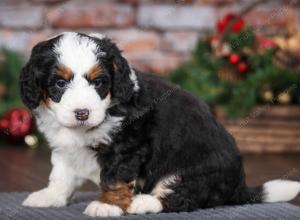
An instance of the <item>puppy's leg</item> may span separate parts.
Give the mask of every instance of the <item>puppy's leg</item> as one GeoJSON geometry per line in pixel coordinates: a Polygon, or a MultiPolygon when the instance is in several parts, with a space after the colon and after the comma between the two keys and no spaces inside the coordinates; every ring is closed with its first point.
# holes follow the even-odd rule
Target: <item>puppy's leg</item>
{"type": "Polygon", "coordinates": [[[169,175],[162,178],[158,181],[153,189],[152,188],[151,194],[139,194],[133,197],[133,198],[132,202],[130,206],[127,210],[128,213],[133,214],[157,213],[158,213],[164,210],[165,210],[167,204],[169,203],[164,199],[175,192],[173,190],[175,185],[177,185],[181,182],[181,178],[177,175],[169,175]]]}
{"type": "Polygon", "coordinates": [[[101,189],[102,191],[100,198],[98,198],[100,199],[89,204],[84,213],[85,214],[94,217],[98,216],[105,217],[119,216],[123,214],[127,210],[130,205],[132,200],[133,186],[131,183],[116,183],[116,184],[108,186],[103,184],[101,189]]]}
{"type": "Polygon", "coordinates": [[[84,180],[80,178],[76,177],[76,172],[72,168],[70,164],[67,164],[63,157],[58,153],[53,152],[51,159],[53,166],[49,179],[49,183],[47,187],[39,191],[33,193],[28,196],[25,200],[22,205],[32,207],[59,207],[67,205],[69,199],[72,195],[77,187],[81,186],[84,180]]]}

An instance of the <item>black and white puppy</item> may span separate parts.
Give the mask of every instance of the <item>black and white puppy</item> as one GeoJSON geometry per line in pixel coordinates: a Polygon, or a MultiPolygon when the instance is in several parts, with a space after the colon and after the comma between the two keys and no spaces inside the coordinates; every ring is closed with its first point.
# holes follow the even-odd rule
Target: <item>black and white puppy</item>
{"type": "Polygon", "coordinates": [[[274,180],[254,188],[247,187],[241,157],[234,140],[214,118],[205,104],[186,92],[157,76],[138,72],[131,68],[114,43],[101,35],[88,35],[76,33],[64,33],[46,41],[39,43],[34,47],[29,61],[22,71],[20,79],[21,92],[24,103],[33,111],[39,130],[44,133],[52,150],[51,162],[53,166],[47,187],[28,196],[22,205],[34,207],[58,207],[66,205],[76,189],[88,179],[99,185],[101,190],[100,198],[89,205],[84,213],[91,216],[119,216],[126,213],[133,214],[191,211],[201,208],[238,204],[285,201],[293,199],[300,190],[300,183],[283,180],[274,180]]]}

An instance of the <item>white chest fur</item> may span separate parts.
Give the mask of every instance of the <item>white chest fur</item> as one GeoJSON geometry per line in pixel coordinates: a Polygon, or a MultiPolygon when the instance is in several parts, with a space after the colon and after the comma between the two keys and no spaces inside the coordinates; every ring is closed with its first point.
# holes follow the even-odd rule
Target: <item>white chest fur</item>
{"type": "Polygon", "coordinates": [[[50,110],[43,106],[40,106],[35,112],[38,127],[41,132],[44,133],[54,154],[52,156],[52,161],[53,165],[62,162],[57,160],[63,160],[65,164],[74,170],[78,177],[91,180],[96,183],[99,183],[100,168],[97,161],[95,152],[88,147],[97,147],[100,143],[105,144],[109,144],[111,141],[111,134],[119,129],[123,118],[119,117],[114,117],[108,116],[105,122],[97,128],[87,132],[85,129],[77,128],[77,129],[62,127],[55,119],[55,115],[50,110]]]}

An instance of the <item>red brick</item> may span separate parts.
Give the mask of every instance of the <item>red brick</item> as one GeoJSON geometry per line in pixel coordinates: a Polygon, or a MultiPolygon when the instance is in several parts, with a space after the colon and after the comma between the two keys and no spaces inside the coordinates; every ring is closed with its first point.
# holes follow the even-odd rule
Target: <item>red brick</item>
{"type": "Polygon", "coordinates": [[[143,71],[164,75],[168,74],[171,70],[175,68],[185,61],[186,57],[178,55],[178,54],[162,52],[160,51],[152,51],[154,52],[142,53],[124,53],[124,55],[128,60],[129,62],[133,67],[143,71]]]}
{"type": "Polygon", "coordinates": [[[117,0],[117,2],[123,3],[136,5],[142,1],[138,0],[117,0]]]}
{"type": "Polygon", "coordinates": [[[1,0],[0,2],[0,6],[15,6],[15,5],[19,6],[26,5],[27,3],[27,1],[25,0],[1,0]]]}
{"type": "Polygon", "coordinates": [[[140,4],[145,4],[143,3],[150,4],[154,4],[152,3],[159,4],[172,4],[176,5],[185,4],[190,4],[194,2],[196,0],[116,0],[119,2],[133,4],[135,5],[140,4]]]}
{"type": "Polygon", "coordinates": [[[239,1],[240,0],[196,0],[196,3],[205,4],[210,4],[219,6],[224,5],[235,3],[239,1]]]}
{"type": "Polygon", "coordinates": [[[69,1],[67,0],[30,0],[34,3],[41,3],[50,4],[64,2],[69,1]]]}
{"type": "Polygon", "coordinates": [[[27,28],[34,29],[41,28],[44,24],[44,13],[43,15],[44,10],[42,7],[36,6],[19,6],[0,6],[0,26],[10,28],[27,28]]]}
{"type": "Polygon", "coordinates": [[[272,27],[283,28],[290,24],[297,23],[298,19],[298,14],[297,10],[294,9],[287,6],[281,6],[283,7],[269,8],[255,9],[245,16],[245,19],[248,24],[253,27],[258,28],[272,27]]]}
{"type": "MultiPolygon", "coordinates": [[[[252,27],[256,28],[257,31],[267,31],[270,29],[275,29],[284,28],[288,25],[295,24],[299,21],[299,9],[291,5],[293,4],[284,4],[279,1],[270,1],[266,3],[259,5],[243,17],[245,18],[246,24],[252,27]]],[[[241,11],[249,3],[241,2],[241,3],[228,6],[222,7],[218,9],[218,19],[222,18],[225,14],[232,13],[237,13],[241,11]]]]}
{"type": "Polygon", "coordinates": [[[168,32],[163,35],[162,44],[162,48],[169,51],[174,51],[186,54],[187,53],[188,53],[194,48],[199,37],[199,33],[195,32],[168,32]]]}
{"type": "Polygon", "coordinates": [[[291,6],[300,6],[300,1],[298,0],[283,0],[284,3],[291,6]]]}
{"type": "Polygon", "coordinates": [[[132,52],[140,52],[153,51],[158,49],[160,45],[160,36],[156,33],[152,31],[144,31],[136,29],[131,29],[127,30],[117,30],[105,32],[107,36],[113,39],[113,41],[117,43],[117,44],[123,51],[131,53],[132,52]]]}
{"type": "Polygon", "coordinates": [[[65,4],[61,6],[51,10],[48,14],[49,23],[54,27],[65,28],[79,28],[102,27],[125,27],[129,26],[133,24],[135,15],[132,7],[128,5],[122,4],[118,4],[110,2],[94,1],[79,1],[73,2],[73,1],[65,4]]]}
{"type": "Polygon", "coordinates": [[[23,52],[27,49],[30,38],[30,34],[28,32],[22,31],[3,30],[1,30],[0,33],[0,48],[5,48],[14,51],[23,52]]]}
{"type": "Polygon", "coordinates": [[[166,5],[143,5],[138,8],[137,21],[139,26],[147,28],[156,28],[162,30],[205,30],[209,29],[213,27],[215,22],[215,11],[213,7],[209,6],[204,6],[180,5],[172,4],[166,5]]]}
{"type": "Polygon", "coordinates": [[[32,48],[38,43],[42,41],[44,41],[51,37],[59,33],[53,33],[52,31],[48,30],[43,30],[41,31],[35,32],[31,34],[30,33],[30,38],[25,52],[28,54],[29,54],[32,48]]]}

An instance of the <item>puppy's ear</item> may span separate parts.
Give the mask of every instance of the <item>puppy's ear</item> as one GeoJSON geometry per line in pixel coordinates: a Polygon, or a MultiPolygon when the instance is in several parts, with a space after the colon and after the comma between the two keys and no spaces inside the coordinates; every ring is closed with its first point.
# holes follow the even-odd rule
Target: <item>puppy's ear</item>
{"type": "Polygon", "coordinates": [[[122,57],[120,53],[114,57],[113,64],[114,71],[113,82],[113,92],[114,96],[121,100],[125,102],[130,100],[134,92],[133,87],[134,89],[134,84],[130,78],[131,70],[128,64],[126,59],[122,57]]]}
{"type": "Polygon", "coordinates": [[[38,85],[37,72],[34,68],[31,62],[32,61],[29,61],[26,66],[22,69],[20,77],[20,88],[21,96],[22,100],[27,107],[31,109],[34,109],[38,107],[42,99],[42,91],[40,87],[38,85]]]}
{"type": "Polygon", "coordinates": [[[108,55],[112,68],[113,73],[112,76],[112,92],[113,97],[118,99],[119,101],[124,103],[129,101],[133,95],[134,91],[134,84],[132,80],[130,78],[131,71],[132,71],[126,59],[121,55],[121,51],[117,48],[117,46],[108,39],[105,39],[105,44],[108,45],[108,55]]]}
{"type": "Polygon", "coordinates": [[[43,41],[34,46],[31,53],[30,59],[26,65],[22,70],[20,77],[20,87],[21,97],[25,105],[30,109],[34,109],[38,107],[43,97],[46,80],[43,78],[48,71],[53,67],[56,61],[55,57],[56,55],[54,51],[53,52],[53,47],[59,39],[61,35],[59,35],[46,41],[43,41]]]}

